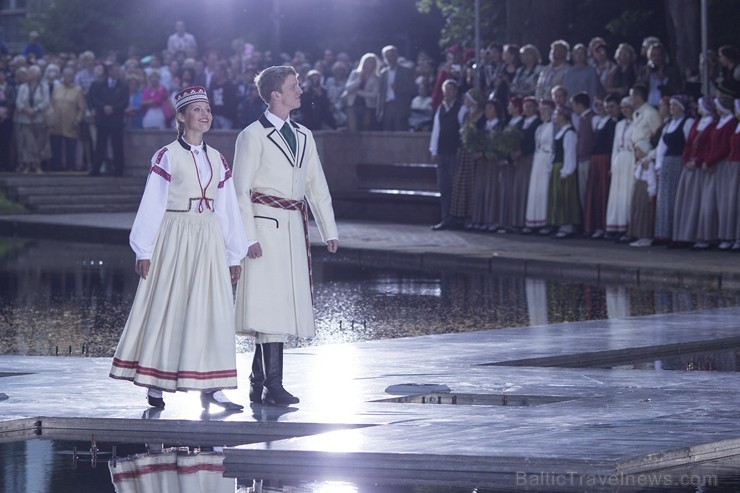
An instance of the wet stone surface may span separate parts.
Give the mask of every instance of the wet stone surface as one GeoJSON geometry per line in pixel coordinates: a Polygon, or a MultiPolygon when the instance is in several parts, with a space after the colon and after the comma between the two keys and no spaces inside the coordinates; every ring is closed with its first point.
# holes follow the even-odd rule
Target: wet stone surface
{"type": "MultiPolygon", "coordinates": [[[[314,251],[317,335],[313,340],[289,340],[290,347],[356,342],[391,338],[616,318],[736,306],[740,306],[740,292],[732,290],[676,288],[651,285],[602,285],[471,271],[430,270],[378,267],[371,261],[358,265],[355,258],[341,253],[330,257],[322,248],[314,251]]],[[[39,240],[0,239],[0,355],[66,355],[111,356],[127,318],[138,281],[133,269],[134,257],[128,246],[39,240]]],[[[238,352],[252,351],[252,338],[238,337],[238,352]]]]}

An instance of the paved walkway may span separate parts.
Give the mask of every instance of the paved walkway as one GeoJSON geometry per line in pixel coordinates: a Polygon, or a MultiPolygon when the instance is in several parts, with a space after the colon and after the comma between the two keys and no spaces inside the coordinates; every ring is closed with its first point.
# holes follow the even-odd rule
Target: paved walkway
{"type": "MultiPolygon", "coordinates": [[[[740,307],[717,310],[389,340],[297,349],[286,354],[286,386],[303,400],[293,408],[270,408],[254,405],[237,414],[202,414],[195,394],[166,395],[167,408],[157,414],[146,408],[143,389],[107,378],[110,361],[105,358],[40,357],[0,357],[0,391],[10,397],[0,402],[0,441],[34,437],[85,439],[95,432],[98,441],[165,442],[169,444],[225,445],[227,476],[303,480],[329,478],[385,484],[478,486],[507,490],[644,491],[644,481],[676,491],[696,491],[690,483],[719,477],[720,485],[740,466],[740,389],[737,372],[663,371],[655,360],[676,359],[686,364],[710,361],[737,367],[740,307]],[[727,350],[698,355],[694,351],[727,350]],[[649,365],[631,364],[647,358],[649,365]]],[[[521,270],[556,275],[563,271],[586,277],[619,277],[729,286],[740,275],[737,257],[723,252],[670,251],[660,248],[639,249],[588,240],[559,241],[523,236],[430,231],[427,227],[342,221],[340,225],[341,245],[362,257],[384,258],[390,264],[521,270]]],[[[99,216],[0,217],[0,233],[51,234],[64,230],[77,232],[75,238],[124,240],[133,217],[130,213],[99,216]]],[[[241,390],[248,387],[250,355],[237,355],[241,390]]],[[[246,402],[246,390],[230,392],[235,401],[246,402]]]]}

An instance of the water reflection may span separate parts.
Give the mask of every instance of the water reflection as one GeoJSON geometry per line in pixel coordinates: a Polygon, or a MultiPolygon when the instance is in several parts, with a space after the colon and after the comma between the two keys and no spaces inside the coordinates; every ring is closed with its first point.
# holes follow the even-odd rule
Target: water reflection
{"type": "MultiPolygon", "coordinates": [[[[736,291],[633,285],[603,285],[472,272],[406,270],[357,264],[347,251],[330,257],[320,248],[313,257],[316,294],[317,336],[314,340],[290,340],[290,346],[351,342],[440,333],[459,332],[517,326],[532,326],[583,320],[607,319],[740,305],[740,293],[736,291]]],[[[24,241],[0,238],[0,354],[112,356],[124,325],[138,281],[133,271],[134,257],[128,246],[48,241],[24,241]]],[[[251,338],[238,338],[239,352],[251,352],[251,338]]]]}
{"type": "Polygon", "coordinates": [[[179,447],[112,460],[108,463],[111,479],[117,493],[149,491],[159,491],[171,493],[185,492],[192,493],[233,493],[236,488],[236,480],[224,477],[223,453],[217,452],[204,452],[197,449],[192,450],[186,447],[179,447]]]}

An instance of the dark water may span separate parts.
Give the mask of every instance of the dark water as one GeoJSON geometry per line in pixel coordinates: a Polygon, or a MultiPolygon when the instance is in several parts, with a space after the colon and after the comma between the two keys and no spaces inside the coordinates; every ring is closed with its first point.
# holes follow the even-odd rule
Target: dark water
{"type": "Polygon", "coordinates": [[[63,441],[34,439],[10,443],[0,443],[0,491],[10,493],[97,493],[150,492],[173,493],[251,493],[266,492],[317,493],[483,493],[525,491],[630,491],[713,492],[736,491],[740,484],[737,459],[717,460],[696,465],[690,470],[681,469],[660,471],[635,477],[617,476],[603,478],[617,480],[622,487],[599,487],[590,484],[591,478],[566,475],[578,487],[570,490],[555,480],[561,476],[531,476],[524,481],[511,475],[501,478],[501,484],[481,487],[467,486],[448,486],[430,481],[419,481],[424,484],[397,483],[382,476],[373,481],[334,477],[326,473],[302,479],[282,480],[278,478],[234,478],[223,461],[222,451],[218,448],[170,447],[162,444],[94,443],[87,441],[63,441]],[[659,481],[662,487],[635,487],[648,480],[659,481]]]}
{"type": "MultiPolygon", "coordinates": [[[[341,252],[333,257],[320,248],[314,256],[317,334],[313,340],[291,340],[288,345],[295,346],[362,341],[420,335],[612,318],[735,306],[740,305],[740,291],[693,289],[643,285],[602,285],[467,271],[416,271],[353,263],[353,256],[341,252]]],[[[133,269],[134,257],[128,246],[118,245],[11,239],[0,238],[0,354],[25,355],[69,355],[112,356],[128,314],[138,281],[133,269]]],[[[238,338],[239,352],[252,351],[250,338],[238,338]]]]}

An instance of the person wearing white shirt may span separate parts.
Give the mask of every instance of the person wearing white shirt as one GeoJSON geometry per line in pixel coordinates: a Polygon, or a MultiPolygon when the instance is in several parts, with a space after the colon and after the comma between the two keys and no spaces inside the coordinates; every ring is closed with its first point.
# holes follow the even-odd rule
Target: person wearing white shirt
{"type": "Polygon", "coordinates": [[[130,314],[114,356],[110,374],[112,378],[128,380],[147,388],[147,400],[152,407],[164,408],[163,392],[199,390],[202,407],[207,410],[211,403],[236,412],[244,407],[228,400],[221,390],[237,388],[236,357],[232,285],[241,277],[241,259],[247,254],[248,242],[240,216],[230,169],[222,155],[204,142],[203,135],[211,126],[212,118],[205,88],[189,86],[175,96],[178,139],[155,152],[144,193],[130,235],[130,243],[136,255],[135,269],[140,279],[130,314]]]}

